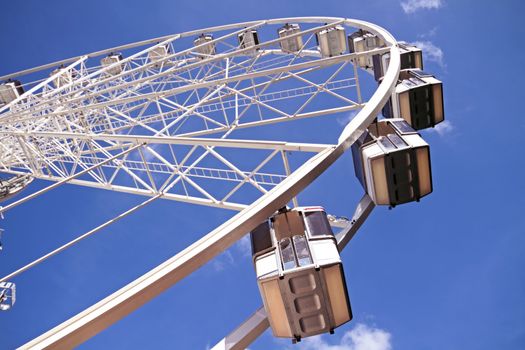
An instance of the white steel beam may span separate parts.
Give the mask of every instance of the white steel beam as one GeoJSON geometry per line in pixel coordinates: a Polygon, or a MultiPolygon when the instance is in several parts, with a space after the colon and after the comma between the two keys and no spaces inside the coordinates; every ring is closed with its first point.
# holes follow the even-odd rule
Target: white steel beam
{"type": "Polygon", "coordinates": [[[16,201],[11,203],[4,207],[0,207],[0,215],[8,210],[25,202],[49,191],[61,185],[72,181],[76,178],[91,171],[124,155],[142,146],[142,143],[131,147],[124,151],[116,155],[110,157],[101,162],[69,176],[61,179],[61,180],[51,185],[31,194],[16,201]]]}
{"type": "Polygon", "coordinates": [[[90,140],[122,142],[130,142],[136,144],[160,144],[183,145],[211,146],[231,148],[254,149],[261,149],[291,151],[313,152],[317,153],[334,146],[329,144],[297,143],[292,142],[255,140],[207,138],[197,138],[181,136],[158,136],[136,135],[106,134],[97,134],[62,132],[29,132],[15,131],[13,132],[0,130],[0,135],[10,135],[26,137],[31,136],[65,139],[90,140]]]}
{"type": "Polygon", "coordinates": [[[83,342],[139,307],[185,277],[222,252],[287,203],[340,157],[357,139],[374,119],[388,99],[395,86],[399,74],[400,62],[399,50],[393,37],[383,29],[367,22],[352,20],[345,20],[345,24],[358,27],[379,35],[389,46],[391,61],[383,80],[367,104],[345,128],[339,138],[337,146],[318,153],[309,160],[278,185],[235,216],[173,257],[101,301],[46,333],[22,346],[22,349],[35,348],[70,349],[83,342]]]}
{"type": "MultiPolygon", "coordinates": [[[[211,350],[243,350],[249,346],[256,339],[270,326],[264,306],[260,308],[231,333],[216,344],[211,350]]],[[[351,220],[347,224],[336,236],[339,251],[343,250],[351,239],[354,237],[358,230],[365,221],[375,206],[369,196],[365,194],[360,201],[357,206],[351,220]]]]}
{"type": "Polygon", "coordinates": [[[236,329],[214,346],[211,350],[244,350],[264,332],[270,325],[264,307],[261,307],[236,329]]]}
{"type": "MultiPolygon", "coordinates": [[[[48,114],[49,116],[56,115],[63,115],[81,111],[102,108],[116,104],[130,103],[141,100],[158,99],[175,95],[180,94],[187,91],[223,85],[245,80],[267,76],[275,74],[315,67],[322,65],[331,65],[351,60],[365,55],[361,53],[350,53],[337,56],[326,58],[285,66],[248,73],[226,78],[219,78],[214,80],[201,82],[178,87],[169,90],[146,93],[137,96],[129,97],[125,97],[98,103],[95,103],[85,107],[78,107],[73,110],[70,109],[56,112],[52,112],[48,114]]],[[[87,97],[84,96],[68,99],[68,103],[82,102],[87,97]]],[[[366,55],[388,51],[387,49],[382,48],[372,50],[366,53],[366,55]]],[[[106,91],[100,91],[97,93],[103,93],[106,91]]]]}

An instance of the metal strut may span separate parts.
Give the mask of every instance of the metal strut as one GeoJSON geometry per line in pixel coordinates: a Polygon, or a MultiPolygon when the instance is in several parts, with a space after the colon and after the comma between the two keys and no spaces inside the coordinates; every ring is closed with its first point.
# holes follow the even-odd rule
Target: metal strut
{"type": "MultiPolygon", "coordinates": [[[[264,307],[260,308],[231,333],[216,344],[211,350],[240,350],[244,349],[248,346],[264,332],[270,325],[264,307]]],[[[351,219],[347,224],[336,236],[339,250],[342,251],[348,243],[355,235],[375,207],[375,205],[369,196],[366,193],[359,202],[351,219]]]]}
{"type": "MultiPolygon", "coordinates": [[[[41,349],[45,348],[62,349],[70,349],[80,344],[141,306],[196,270],[229,247],[281,207],[287,204],[290,200],[311,183],[338,159],[357,139],[380,112],[382,107],[390,97],[399,76],[400,64],[400,56],[396,41],[389,33],[380,27],[367,22],[348,19],[315,17],[307,20],[333,23],[342,20],[346,25],[363,29],[378,35],[387,45],[390,52],[390,63],[382,81],[368,102],[347,125],[339,137],[337,145],[320,152],[307,161],[279,184],[232,218],[182,251],[121,289],[75,316],[21,347],[23,349],[41,349]]],[[[284,23],[300,19],[287,18],[268,21],[268,23],[284,23]]],[[[199,86],[223,84],[224,80],[219,79],[214,82],[198,83],[199,86]]],[[[356,229],[349,227],[348,232],[354,234],[356,229]]],[[[247,79],[253,77],[250,73],[243,76],[247,79]]],[[[334,60],[352,58],[348,55],[334,60]]],[[[331,62],[330,58],[323,61],[324,63],[331,62]]]]}

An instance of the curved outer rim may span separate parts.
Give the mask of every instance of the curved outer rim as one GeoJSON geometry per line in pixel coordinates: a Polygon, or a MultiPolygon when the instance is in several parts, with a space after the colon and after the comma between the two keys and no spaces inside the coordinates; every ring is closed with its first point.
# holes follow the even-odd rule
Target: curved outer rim
{"type": "MultiPolygon", "coordinates": [[[[260,20],[210,27],[185,32],[176,34],[172,34],[154,38],[131,43],[76,56],[27,69],[0,76],[0,81],[16,78],[28,74],[47,69],[54,68],[61,65],[65,65],[77,61],[83,57],[90,58],[147,45],[156,43],[171,39],[175,40],[180,38],[191,37],[204,33],[215,32],[223,30],[229,30],[242,27],[248,27],[259,24],[284,24],[289,22],[310,23],[315,23],[324,22],[329,23],[344,20],[346,25],[353,26],[352,24],[348,24],[349,19],[333,17],[291,17],[289,18],[284,18],[265,20],[260,20]]],[[[373,25],[373,24],[362,21],[350,20],[354,22],[360,22],[364,24],[373,25]]],[[[362,29],[366,29],[364,26],[362,29]]]]}
{"type": "MultiPolygon", "coordinates": [[[[379,36],[390,48],[390,61],[386,74],[375,92],[364,108],[348,123],[339,137],[337,145],[329,148],[313,157],[282,182],[239,213],[182,251],[150,271],[99,302],[19,348],[23,349],[36,348],[70,349],[80,344],[141,306],[197,269],[229,247],[244,235],[288,202],[322,173],[346,151],[367,128],[387,101],[396,85],[400,69],[400,55],[395,38],[383,28],[371,23],[359,20],[329,17],[299,17],[267,20],[268,25],[290,22],[331,22],[343,20],[345,25],[366,30],[379,36]]],[[[193,35],[201,32],[233,28],[262,22],[255,21],[209,28],[183,33],[183,35],[193,35]]],[[[97,51],[97,55],[108,51],[97,51]]],[[[141,42],[145,44],[151,41],[141,42]]]]}

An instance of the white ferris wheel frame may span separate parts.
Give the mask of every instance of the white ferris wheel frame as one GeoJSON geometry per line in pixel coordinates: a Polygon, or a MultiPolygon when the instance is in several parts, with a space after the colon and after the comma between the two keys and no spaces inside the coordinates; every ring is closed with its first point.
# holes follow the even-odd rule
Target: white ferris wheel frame
{"type": "MultiPolygon", "coordinates": [[[[101,51],[91,54],[57,62],[5,76],[0,79],[11,78],[64,64],[66,69],[74,67],[89,58],[116,51],[148,44],[161,45],[181,37],[193,36],[200,33],[239,28],[255,28],[263,24],[282,24],[291,22],[308,23],[326,23],[326,27],[340,24],[365,30],[374,34],[384,41],[387,48],[361,54],[348,54],[322,59],[327,62],[341,62],[376,53],[389,52],[390,62],[381,83],[368,101],[344,128],[335,145],[297,144],[292,143],[198,138],[199,133],[180,136],[165,136],[152,140],[152,136],[120,135],[98,135],[94,133],[75,133],[42,131],[28,132],[16,130],[0,132],[15,138],[22,144],[22,140],[36,136],[63,139],[75,138],[93,141],[127,142],[129,148],[118,148],[124,153],[136,148],[145,147],[152,141],[174,144],[203,145],[213,152],[213,146],[286,150],[307,150],[318,153],[251,204],[246,206],[210,199],[201,201],[184,198],[170,198],[194,203],[221,207],[241,211],[229,220],[160,265],[94,305],[24,345],[20,349],[69,349],[83,342],[141,306],[194,271],[229,247],[257,225],[289,202],[343,154],[368,127],[380,112],[394,90],[400,70],[400,57],[397,42],[393,36],[383,28],[368,22],[351,19],[328,17],[297,17],[248,22],[202,29],[177,35],[172,35],[101,51]]],[[[260,309],[237,330],[217,344],[213,349],[240,349],[248,345],[269,326],[264,311],[260,309]]],[[[353,221],[348,223],[338,237],[340,249],[344,247],[374,207],[369,197],[365,195],[359,204],[353,221]]],[[[87,184],[75,179],[76,175],[64,173],[62,177],[48,178],[54,181],[73,183],[103,188],[103,184],[87,184]]],[[[38,84],[21,97],[30,96],[32,92],[54,80],[57,76],[51,76],[38,84]]],[[[210,82],[201,82],[202,87],[220,84],[225,85],[228,81],[228,77],[210,82]]],[[[91,173],[97,165],[84,164],[80,173],[91,173]]],[[[352,109],[323,110],[324,115],[352,109]]],[[[148,195],[162,197],[171,197],[161,191],[148,195]]],[[[16,101],[0,108],[0,113],[13,106],[16,101]]],[[[297,68],[307,68],[315,64],[300,63],[297,68]]],[[[67,90],[73,83],[58,87],[59,91],[67,90]]],[[[113,160],[108,152],[104,165],[113,160]]],[[[250,178],[245,175],[242,181],[249,182],[250,178]]],[[[32,150],[22,147],[27,155],[32,150]]],[[[55,111],[57,116],[67,112],[55,111]]],[[[35,170],[34,174],[46,178],[43,174],[38,174],[35,170]]],[[[112,69],[113,65],[100,70],[112,69]]],[[[127,97],[131,102],[135,97],[127,97]]],[[[213,98],[213,93],[206,97],[213,98]]]]}

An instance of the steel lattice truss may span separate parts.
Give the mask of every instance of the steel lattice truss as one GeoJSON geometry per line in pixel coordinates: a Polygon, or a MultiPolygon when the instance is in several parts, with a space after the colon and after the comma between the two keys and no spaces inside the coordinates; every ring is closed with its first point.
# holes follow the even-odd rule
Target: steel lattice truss
{"type": "MultiPolygon", "coordinates": [[[[370,23],[356,20],[326,17],[306,17],[240,23],[172,35],[101,51],[4,76],[0,80],[15,78],[22,80],[25,92],[13,101],[0,106],[0,172],[25,176],[12,178],[27,185],[33,178],[52,180],[54,184],[0,208],[0,213],[65,183],[142,195],[150,198],[3,278],[2,283],[157,199],[161,198],[242,211],[163,263],[79,314],[23,346],[27,348],[59,347],[68,348],[80,344],[179,281],[222,252],[292,199],[307,186],[350,147],[379,113],[395,87],[400,69],[400,58],[395,39],[383,29],[370,23]],[[362,52],[323,57],[316,41],[316,33],[340,25],[344,26],[348,34],[357,28],[378,35],[386,44],[378,48],[362,52]],[[344,128],[333,145],[302,139],[291,141],[276,140],[272,135],[284,135],[302,119],[331,116],[358,110],[350,122],[346,117],[344,128]],[[390,56],[390,63],[380,84],[368,99],[362,94],[357,67],[359,58],[387,52],[390,56]],[[301,30],[286,38],[302,37],[302,48],[289,52],[282,49],[276,30],[287,22],[300,22],[301,30]],[[238,42],[238,35],[253,29],[259,32],[259,44],[247,47],[238,42]],[[113,63],[101,63],[101,59],[122,52],[123,58],[113,63]],[[195,45],[194,39],[205,33],[213,35],[213,40],[195,45]],[[290,154],[299,156],[290,161],[290,154]]],[[[268,327],[266,315],[260,310],[213,349],[243,349],[268,327]]],[[[375,206],[366,194],[361,200],[351,221],[342,219],[340,226],[344,228],[337,237],[342,250],[375,206]]]]}
{"type": "Polygon", "coordinates": [[[26,86],[28,91],[17,100],[0,108],[0,170],[14,174],[28,173],[37,178],[58,181],[68,178],[74,184],[150,196],[160,195],[167,199],[240,210],[283,180],[291,171],[286,152],[321,152],[332,145],[253,140],[234,137],[241,130],[301,119],[316,117],[363,108],[363,103],[356,70],[351,63],[357,55],[349,54],[323,59],[316,48],[315,33],[324,28],[335,26],[338,22],[320,26],[315,24],[305,25],[301,33],[305,44],[298,53],[283,53],[275,34],[277,26],[260,21],[247,26],[221,27],[213,32],[217,54],[207,55],[197,52],[204,44],[194,47],[192,41],[199,32],[192,32],[163,38],[157,42],[138,45],[128,49],[123,60],[107,66],[100,65],[101,52],[80,57],[49,73],[49,65],[28,73],[37,80],[26,86]],[[255,48],[239,48],[237,35],[249,29],[256,29],[263,35],[267,32],[275,38],[260,42],[255,48]],[[155,52],[164,46],[169,54],[164,57],[155,56],[155,52]],[[319,109],[319,100],[331,108],[319,109]]]}

